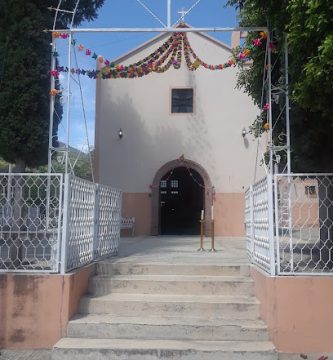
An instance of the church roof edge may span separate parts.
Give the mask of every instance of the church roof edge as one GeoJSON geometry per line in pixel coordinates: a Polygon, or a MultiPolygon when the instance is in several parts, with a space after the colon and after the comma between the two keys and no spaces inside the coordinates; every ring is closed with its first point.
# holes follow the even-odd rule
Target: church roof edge
{"type": "MultiPolygon", "coordinates": [[[[115,59],[114,58],[114,62],[120,62],[125,61],[130,57],[138,53],[143,50],[147,47],[154,44],[161,40],[170,36],[170,33],[161,33],[146,41],[134,48],[120,56],[115,59]]],[[[196,34],[210,41],[223,48],[231,53],[232,48],[228,45],[221,41],[205,33],[201,32],[197,32],[196,34]]],[[[190,24],[184,23],[180,23],[174,28],[180,28],[182,27],[187,28],[191,28],[190,24]]]]}

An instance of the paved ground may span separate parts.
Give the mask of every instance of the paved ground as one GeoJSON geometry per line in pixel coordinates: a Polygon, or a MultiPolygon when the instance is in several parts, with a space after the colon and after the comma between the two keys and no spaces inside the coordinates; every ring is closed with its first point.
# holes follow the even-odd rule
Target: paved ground
{"type": "MultiPolygon", "coordinates": [[[[143,262],[147,261],[151,262],[162,263],[167,261],[173,263],[184,263],[223,264],[234,263],[245,264],[248,262],[245,249],[244,238],[217,238],[215,245],[217,252],[212,253],[208,251],[202,252],[198,252],[199,244],[199,237],[192,237],[158,236],[152,237],[122,238],[121,240],[118,257],[110,259],[111,262],[120,262],[124,261],[143,262]]],[[[0,350],[0,360],[51,360],[51,350],[0,350]]],[[[279,360],[300,360],[304,359],[311,360],[325,360],[320,357],[325,354],[280,354],[279,360]]],[[[211,246],[210,238],[204,238],[204,247],[209,250],[211,246]]],[[[333,354],[328,354],[328,360],[333,360],[333,354]]]]}
{"type": "Polygon", "coordinates": [[[49,350],[0,350],[0,360],[51,360],[51,351],[49,350]]]}
{"type": "MultiPolygon", "coordinates": [[[[217,251],[213,253],[208,251],[202,252],[196,251],[200,246],[200,240],[199,236],[178,237],[176,236],[155,236],[151,237],[122,238],[119,248],[119,256],[109,260],[115,262],[129,261],[135,263],[142,262],[181,263],[223,264],[234,263],[247,264],[248,260],[245,249],[245,243],[243,238],[232,238],[218,237],[215,241],[215,247],[217,251]]],[[[211,238],[204,238],[203,244],[205,249],[209,250],[211,247],[211,238]]]]}
{"type": "MultiPolygon", "coordinates": [[[[0,356],[0,360],[51,360],[51,351],[47,350],[1,350],[0,356]]],[[[312,360],[323,360],[325,359],[320,357],[324,354],[280,354],[279,360],[305,360],[303,359],[312,360]]],[[[328,354],[328,360],[333,360],[333,354],[328,354]]]]}

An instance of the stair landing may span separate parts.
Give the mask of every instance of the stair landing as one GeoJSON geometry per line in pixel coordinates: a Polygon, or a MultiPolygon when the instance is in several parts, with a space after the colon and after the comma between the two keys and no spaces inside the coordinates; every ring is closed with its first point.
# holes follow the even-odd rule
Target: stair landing
{"type": "MultiPolygon", "coordinates": [[[[68,325],[68,336],[57,343],[52,352],[52,360],[80,359],[147,360],[167,359],[184,360],[231,360],[235,359],[260,360],[277,360],[277,355],[273,345],[269,340],[266,326],[259,317],[259,304],[254,295],[254,286],[249,274],[249,266],[243,238],[217,238],[215,244],[216,252],[198,252],[199,237],[158,236],[160,237],[121,238],[118,257],[105,260],[97,264],[97,274],[90,281],[90,293],[81,299],[80,312],[68,325]]],[[[204,244],[205,248],[210,249],[210,239],[206,238],[204,244]]]]}

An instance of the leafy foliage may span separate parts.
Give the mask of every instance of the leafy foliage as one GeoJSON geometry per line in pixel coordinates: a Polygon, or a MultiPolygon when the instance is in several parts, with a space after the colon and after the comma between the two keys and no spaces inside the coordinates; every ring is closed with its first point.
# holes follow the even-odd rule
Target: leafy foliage
{"type": "Polygon", "coordinates": [[[45,162],[47,154],[43,150],[47,149],[48,139],[48,115],[49,111],[48,100],[49,77],[48,73],[49,63],[47,55],[49,48],[49,38],[38,29],[45,29],[46,25],[41,9],[34,3],[27,1],[16,1],[6,2],[2,0],[0,18],[0,55],[2,72],[1,77],[0,100],[0,154],[8,161],[13,163],[20,159],[24,159],[26,163],[31,164],[45,162]],[[27,14],[31,14],[28,18],[27,14]]]}
{"type": "Polygon", "coordinates": [[[333,102],[327,100],[332,99],[333,67],[333,2],[324,0],[310,0],[306,1],[294,0],[289,3],[288,9],[291,18],[288,27],[289,40],[293,58],[293,66],[292,70],[294,75],[293,94],[294,101],[310,111],[321,113],[323,117],[329,118],[332,123],[333,102]],[[297,67],[298,63],[303,66],[297,67]]]}
{"type": "MultiPolygon", "coordinates": [[[[49,10],[49,6],[57,7],[58,0],[45,1],[33,0],[0,0],[0,140],[0,155],[7,161],[11,163],[19,163],[30,166],[45,164],[47,160],[49,121],[50,51],[51,34],[42,30],[52,28],[54,13],[49,10]]],[[[75,20],[76,25],[85,20],[92,20],[96,18],[98,9],[103,5],[104,0],[81,0],[75,20]]],[[[62,28],[66,28],[70,20],[69,14],[65,14],[60,17],[57,25],[62,28]]],[[[63,7],[72,10],[76,1],[72,0],[64,1],[63,7]]],[[[61,115],[61,105],[56,103],[57,113],[61,115]]],[[[58,124],[55,116],[55,136],[58,124]]]]}
{"type": "MultiPolygon", "coordinates": [[[[331,154],[333,150],[332,138],[333,134],[333,90],[332,86],[333,80],[333,3],[325,0],[230,0],[229,5],[237,6],[240,10],[239,18],[241,26],[269,26],[273,43],[272,64],[272,83],[278,87],[284,83],[284,50],[283,45],[287,34],[289,45],[289,66],[291,105],[291,134],[293,171],[333,171],[333,158],[331,154]]],[[[238,80],[238,85],[253,98],[255,104],[259,105],[262,101],[262,80],[265,69],[264,64],[264,52],[258,49],[252,53],[253,61],[253,66],[241,69],[238,80]]],[[[278,145],[285,131],[283,115],[274,130],[274,143],[278,145]]],[[[272,112],[277,114],[285,104],[281,97],[278,104],[273,103],[272,112]]],[[[264,90],[264,100],[267,95],[267,86],[264,90]]],[[[259,135],[260,131],[253,131],[254,135],[259,135]]],[[[251,35],[246,41],[251,43],[251,35]]],[[[255,120],[254,129],[259,124],[255,120]]]]}

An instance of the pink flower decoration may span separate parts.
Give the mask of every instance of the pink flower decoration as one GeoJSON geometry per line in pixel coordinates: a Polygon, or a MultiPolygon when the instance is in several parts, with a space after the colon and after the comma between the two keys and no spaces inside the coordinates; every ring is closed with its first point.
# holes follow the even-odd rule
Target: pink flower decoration
{"type": "Polygon", "coordinates": [[[241,60],[245,58],[246,57],[245,54],[241,53],[238,54],[239,59],[241,59],[241,60]]]}
{"type": "Polygon", "coordinates": [[[266,103],[263,108],[263,110],[267,111],[267,109],[268,111],[270,107],[269,103],[266,103]]]}
{"type": "Polygon", "coordinates": [[[258,39],[255,39],[252,41],[253,45],[257,47],[261,46],[262,42],[261,43],[261,39],[257,38],[258,39]]]}
{"type": "Polygon", "coordinates": [[[59,72],[57,70],[53,70],[52,69],[51,74],[53,77],[58,77],[59,76],[59,72]]]}
{"type": "Polygon", "coordinates": [[[107,66],[110,65],[110,61],[109,60],[105,60],[104,64],[107,66]]]}
{"type": "Polygon", "coordinates": [[[66,39],[68,36],[68,34],[66,33],[61,33],[60,36],[62,39],[66,39]]]}
{"type": "Polygon", "coordinates": [[[91,50],[87,49],[86,50],[85,54],[87,55],[91,55],[91,50]]]}

